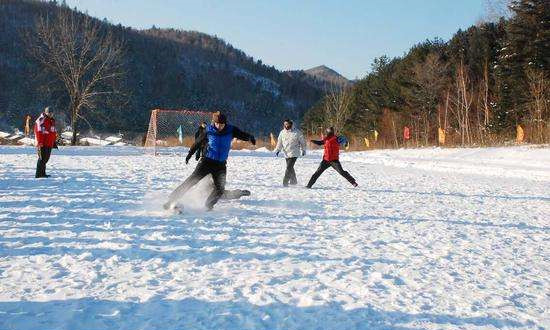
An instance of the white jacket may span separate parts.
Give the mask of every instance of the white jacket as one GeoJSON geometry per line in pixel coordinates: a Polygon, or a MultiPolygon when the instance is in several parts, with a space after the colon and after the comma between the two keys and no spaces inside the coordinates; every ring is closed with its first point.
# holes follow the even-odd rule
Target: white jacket
{"type": "Polygon", "coordinates": [[[286,158],[297,157],[302,156],[302,151],[304,155],[306,148],[306,143],[303,135],[301,131],[296,129],[287,130],[283,129],[279,134],[277,143],[276,147],[274,151],[278,152],[282,150],[284,153],[286,158]]]}

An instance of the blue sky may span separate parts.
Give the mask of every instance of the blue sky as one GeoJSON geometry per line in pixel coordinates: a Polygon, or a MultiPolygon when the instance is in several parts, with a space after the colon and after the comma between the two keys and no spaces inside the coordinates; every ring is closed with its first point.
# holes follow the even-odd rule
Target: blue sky
{"type": "Polygon", "coordinates": [[[218,1],[208,0],[199,1],[173,0],[66,0],[67,4],[96,17],[107,18],[110,22],[141,29],[156,26],[200,31],[217,36],[266,64],[273,65],[280,70],[305,69],[324,64],[334,69],[350,79],[361,78],[369,71],[374,58],[385,54],[392,57],[401,55],[417,42],[438,37],[447,40],[460,28],[465,28],[476,23],[484,14],[483,0],[359,0],[339,1],[279,0],[275,1],[259,0],[255,1],[235,0],[218,1]]]}

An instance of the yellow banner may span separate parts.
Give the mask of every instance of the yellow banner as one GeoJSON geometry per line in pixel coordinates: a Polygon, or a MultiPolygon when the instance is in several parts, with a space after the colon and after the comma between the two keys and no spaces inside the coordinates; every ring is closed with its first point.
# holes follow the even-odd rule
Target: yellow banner
{"type": "Polygon", "coordinates": [[[371,148],[370,147],[369,139],[365,137],[364,139],[365,145],[367,148],[371,148]]]}
{"type": "Polygon", "coordinates": [[[272,147],[275,147],[277,143],[274,137],[274,134],[272,133],[270,133],[270,143],[272,147]]]}
{"type": "Polygon", "coordinates": [[[377,142],[378,136],[379,134],[377,130],[374,130],[374,142],[377,142]]]}
{"type": "Polygon", "coordinates": [[[516,139],[517,143],[523,143],[524,141],[524,131],[521,125],[517,125],[516,132],[516,139]]]}
{"type": "Polygon", "coordinates": [[[440,145],[444,145],[445,143],[445,131],[441,128],[439,128],[438,131],[438,140],[440,145]]]}

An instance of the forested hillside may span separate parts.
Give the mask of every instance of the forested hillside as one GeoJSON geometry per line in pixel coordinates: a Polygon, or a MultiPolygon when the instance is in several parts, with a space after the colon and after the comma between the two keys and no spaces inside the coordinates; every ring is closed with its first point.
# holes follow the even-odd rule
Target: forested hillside
{"type": "MultiPolygon", "coordinates": [[[[310,78],[302,72],[283,73],[256,60],[218,38],[200,32],[153,28],[146,30],[138,30],[98,20],[104,33],[111,32],[124,46],[123,68],[124,76],[120,89],[125,92],[114,99],[105,99],[101,106],[92,111],[85,109],[80,127],[85,130],[91,127],[96,131],[125,131],[142,132],[146,130],[151,108],[173,109],[188,108],[210,111],[223,110],[229,113],[229,118],[255,134],[266,134],[280,127],[281,120],[287,117],[301,119],[305,111],[322,97],[322,91],[310,84],[310,78]]],[[[23,34],[27,31],[32,31],[38,17],[54,17],[60,10],[73,10],[55,1],[45,2],[22,0],[0,0],[0,124],[19,127],[24,114],[36,115],[45,105],[51,105],[58,110],[58,119],[68,124],[68,117],[65,113],[68,105],[67,96],[51,76],[29,55],[23,34]]]]}
{"type": "Polygon", "coordinates": [[[330,97],[310,110],[306,116],[307,128],[314,130],[323,125],[341,123],[338,128],[362,142],[364,137],[374,140],[374,131],[379,133],[378,146],[400,146],[404,144],[404,126],[410,129],[409,145],[426,145],[437,144],[440,128],[446,135],[446,143],[466,145],[499,143],[514,138],[518,125],[524,130],[526,142],[550,142],[550,2],[546,0],[519,0],[511,2],[512,17],[495,22],[485,22],[458,32],[447,42],[438,39],[421,42],[413,47],[402,57],[393,58],[383,57],[376,59],[369,74],[354,85],[352,89],[343,91],[338,98],[330,97]]]}

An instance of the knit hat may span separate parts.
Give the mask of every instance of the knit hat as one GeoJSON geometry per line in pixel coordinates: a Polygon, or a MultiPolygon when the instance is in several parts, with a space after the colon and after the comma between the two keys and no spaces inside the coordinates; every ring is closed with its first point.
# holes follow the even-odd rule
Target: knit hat
{"type": "Polygon", "coordinates": [[[46,107],[44,110],[44,113],[47,114],[53,113],[54,112],[50,110],[50,107],[46,107]]]}
{"type": "Polygon", "coordinates": [[[212,121],[215,123],[225,124],[227,121],[227,119],[225,115],[219,111],[215,112],[214,112],[212,117],[212,121]]]}

